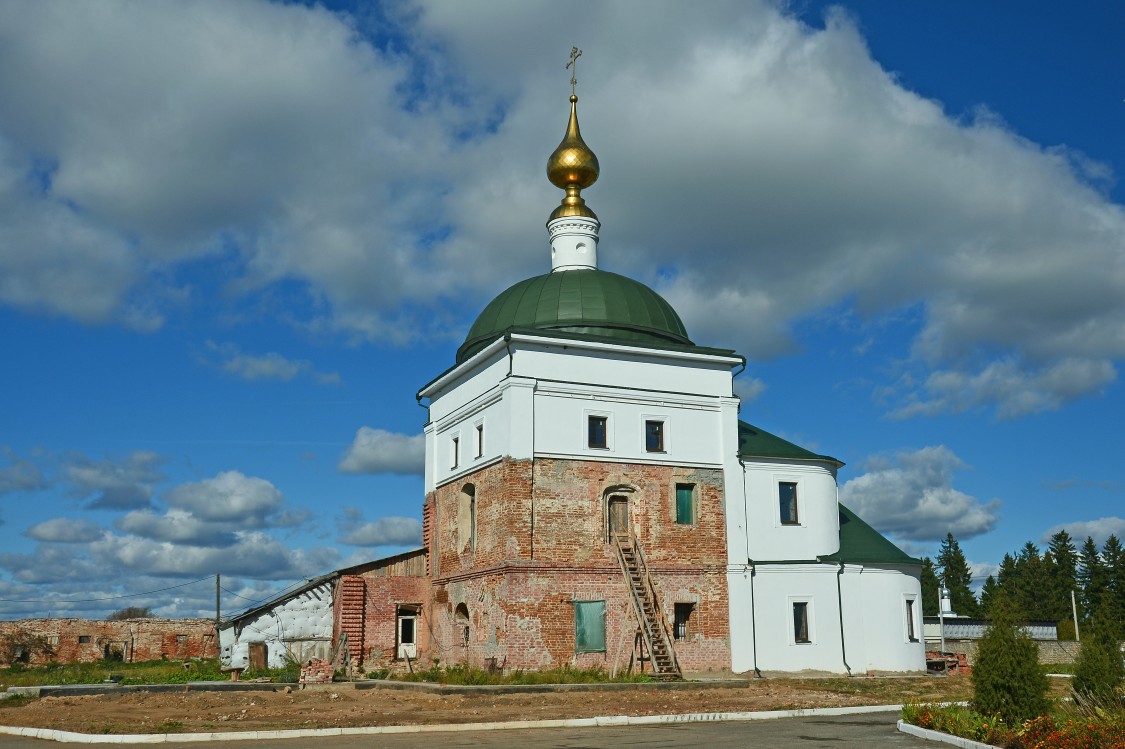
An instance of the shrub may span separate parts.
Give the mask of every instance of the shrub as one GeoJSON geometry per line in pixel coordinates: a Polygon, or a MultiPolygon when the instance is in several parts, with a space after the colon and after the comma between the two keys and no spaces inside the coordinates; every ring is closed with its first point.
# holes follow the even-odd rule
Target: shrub
{"type": "Polygon", "coordinates": [[[1117,703],[1117,691],[1125,677],[1125,666],[1118,648],[1118,624],[1114,621],[1107,605],[1103,604],[1095,616],[1088,634],[1081,644],[1081,648],[1075,667],[1072,689],[1076,704],[1090,707],[1109,706],[1117,703]]]}
{"type": "Polygon", "coordinates": [[[972,705],[980,714],[1000,716],[1008,725],[1016,725],[1046,712],[1049,706],[1046,695],[1049,687],[1048,681],[1038,662],[1038,648],[1028,635],[1018,627],[1016,611],[1010,600],[1000,595],[993,603],[990,623],[978,646],[978,654],[973,667],[972,679],[974,690],[972,705]]]}

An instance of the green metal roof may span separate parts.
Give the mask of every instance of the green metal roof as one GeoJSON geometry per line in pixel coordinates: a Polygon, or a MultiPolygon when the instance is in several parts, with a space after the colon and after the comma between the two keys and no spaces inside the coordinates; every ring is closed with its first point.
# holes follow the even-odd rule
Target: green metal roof
{"type": "Polygon", "coordinates": [[[817,454],[798,446],[779,437],[740,420],[738,424],[739,450],[739,457],[795,459],[806,460],[828,461],[843,465],[841,461],[830,456],[817,454]]]}
{"type": "Polygon", "coordinates": [[[645,285],[621,275],[596,269],[577,269],[553,272],[521,281],[498,295],[478,316],[457,354],[457,363],[463,361],[506,332],[517,328],[551,330],[625,342],[645,342],[693,345],[679,316],[667,301],[645,285]]]}
{"type": "Polygon", "coordinates": [[[820,561],[833,562],[879,564],[921,565],[923,561],[908,555],[879,533],[844,505],[839,504],[840,534],[840,550],[833,554],[819,557],[820,561]]]}

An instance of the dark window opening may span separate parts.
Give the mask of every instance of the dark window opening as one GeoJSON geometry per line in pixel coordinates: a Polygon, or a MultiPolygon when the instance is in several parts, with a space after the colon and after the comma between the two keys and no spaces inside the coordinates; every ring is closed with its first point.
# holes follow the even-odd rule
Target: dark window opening
{"type": "Polygon", "coordinates": [[[453,437],[451,441],[451,468],[456,469],[459,465],[459,437],[453,437]]]}
{"type": "Polygon", "coordinates": [[[79,644],[87,644],[91,642],[91,636],[83,635],[78,637],[79,644]]]}
{"type": "Polygon", "coordinates": [[[645,422],[646,450],[650,452],[664,452],[664,421],[650,420],[645,422]]]}
{"type": "Polygon", "coordinates": [[[918,642],[915,626],[914,607],[915,603],[915,599],[908,599],[906,603],[906,627],[908,640],[911,642],[918,642]]]}
{"type": "Polygon", "coordinates": [[[588,419],[588,446],[591,448],[607,448],[607,431],[608,417],[604,416],[590,416],[588,419]]]}
{"type": "Polygon", "coordinates": [[[480,424],[476,426],[475,430],[476,452],[475,457],[480,459],[483,455],[484,449],[484,424],[480,424]]]}
{"type": "Polygon", "coordinates": [[[689,525],[695,522],[694,513],[694,486],[690,484],[676,484],[676,524],[689,525]]]}
{"type": "Polygon", "coordinates": [[[787,525],[795,525],[799,523],[798,516],[797,493],[797,483],[793,482],[779,482],[780,514],[781,523],[787,525]]]}
{"type": "Polygon", "coordinates": [[[695,608],[695,603],[674,603],[674,621],[673,632],[675,640],[687,640],[690,633],[690,621],[695,608]]]}
{"type": "Polygon", "coordinates": [[[797,643],[809,643],[808,602],[794,602],[793,609],[794,641],[797,643]]]}

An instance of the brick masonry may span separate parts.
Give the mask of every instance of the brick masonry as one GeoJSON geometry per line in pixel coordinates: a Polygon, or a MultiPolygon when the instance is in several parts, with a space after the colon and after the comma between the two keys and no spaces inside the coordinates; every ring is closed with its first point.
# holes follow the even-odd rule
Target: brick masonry
{"type": "MultiPolygon", "coordinates": [[[[449,662],[509,668],[542,668],[566,664],[624,668],[632,656],[636,623],[615,547],[608,541],[608,497],[616,495],[627,499],[630,525],[646,555],[668,625],[672,624],[674,603],[693,604],[687,639],[675,642],[681,668],[692,671],[730,668],[722,472],[718,469],[546,459],[523,461],[506,459],[430,492],[424,506],[424,540],[428,549],[433,588],[424,611],[427,650],[419,654],[449,662]],[[606,601],[606,651],[575,654],[574,601],[602,600],[606,601]],[[675,488],[678,483],[694,486],[694,523],[676,524],[675,488]]],[[[385,623],[389,613],[374,615],[385,623]]]]}
{"type": "Polygon", "coordinates": [[[299,680],[300,685],[311,684],[325,684],[333,682],[334,673],[332,663],[322,659],[312,658],[306,663],[302,665],[299,680]]]}
{"type": "Polygon", "coordinates": [[[119,657],[126,662],[215,656],[214,623],[207,619],[134,619],[114,621],[67,618],[0,621],[0,640],[15,642],[25,639],[42,638],[53,652],[43,653],[32,647],[30,663],[35,664],[50,662],[68,663],[96,661],[108,657],[119,657]]]}

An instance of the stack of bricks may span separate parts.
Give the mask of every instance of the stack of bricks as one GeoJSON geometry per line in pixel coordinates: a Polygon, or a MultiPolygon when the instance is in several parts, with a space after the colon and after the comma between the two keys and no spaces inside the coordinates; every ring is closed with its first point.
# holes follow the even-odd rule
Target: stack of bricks
{"type": "Polygon", "coordinates": [[[299,683],[302,685],[311,684],[325,684],[332,683],[333,679],[333,668],[331,663],[322,659],[312,658],[306,664],[302,666],[299,683]]]}

